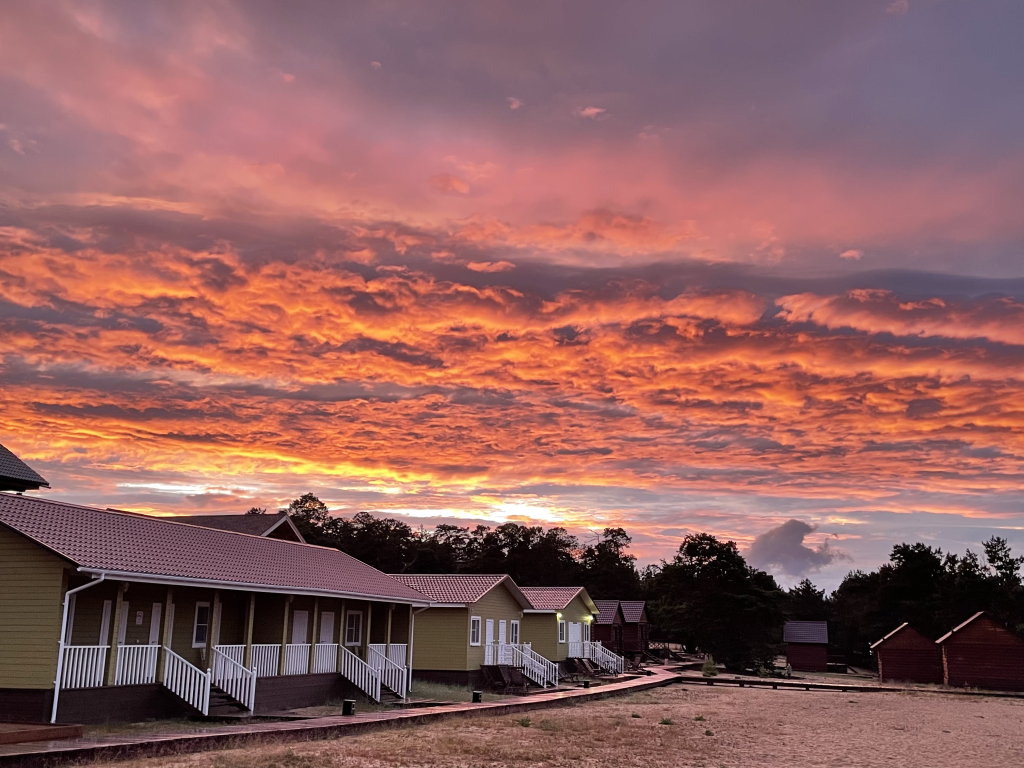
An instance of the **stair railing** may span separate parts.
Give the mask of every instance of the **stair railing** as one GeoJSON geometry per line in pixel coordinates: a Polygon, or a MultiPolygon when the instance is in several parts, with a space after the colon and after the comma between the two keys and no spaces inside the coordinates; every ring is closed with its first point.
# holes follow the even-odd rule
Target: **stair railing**
{"type": "Polygon", "coordinates": [[[368,650],[368,663],[378,674],[383,685],[405,700],[407,692],[407,670],[405,666],[397,664],[379,651],[370,646],[368,650]]]}
{"type": "Polygon", "coordinates": [[[376,702],[380,701],[381,674],[342,645],[340,649],[341,674],[376,702]]]}
{"type": "Polygon", "coordinates": [[[211,679],[211,670],[202,671],[164,645],[165,658],[164,673],[162,684],[205,716],[209,714],[209,703],[211,679]]]}
{"type": "Polygon", "coordinates": [[[242,665],[216,647],[213,654],[212,683],[244,706],[251,713],[254,709],[256,674],[242,665]]]}

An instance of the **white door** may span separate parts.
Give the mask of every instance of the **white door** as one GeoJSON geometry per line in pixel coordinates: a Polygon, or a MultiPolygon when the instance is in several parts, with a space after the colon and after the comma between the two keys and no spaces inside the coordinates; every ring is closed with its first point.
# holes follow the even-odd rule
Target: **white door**
{"type": "Polygon", "coordinates": [[[334,612],[322,612],[320,616],[319,635],[318,642],[322,644],[333,644],[335,616],[334,612]]]}
{"type": "Polygon", "coordinates": [[[505,644],[507,636],[507,620],[500,620],[498,624],[498,640],[499,644],[505,644]]]}
{"type": "Polygon", "coordinates": [[[291,641],[294,644],[302,644],[306,643],[308,624],[308,611],[304,610],[295,610],[293,614],[292,634],[291,641]]]}
{"type": "Polygon", "coordinates": [[[576,622],[568,622],[568,639],[570,643],[578,643],[582,641],[582,623],[576,622]]]}
{"type": "Polygon", "coordinates": [[[487,619],[485,625],[485,643],[489,646],[493,644],[494,640],[494,630],[495,628],[493,619],[487,619]]]}
{"type": "Polygon", "coordinates": [[[149,636],[149,644],[154,645],[159,644],[159,639],[162,610],[162,603],[153,603],[152,608],[149,636]]]}
{"type": "Polygon", "coordinates": [[[485,664],[490,665],[500,663],[500,660],[496,658],[494,651],[494,632],[495,628],[493,619],[487,619],[485,622],[485,664]]]}

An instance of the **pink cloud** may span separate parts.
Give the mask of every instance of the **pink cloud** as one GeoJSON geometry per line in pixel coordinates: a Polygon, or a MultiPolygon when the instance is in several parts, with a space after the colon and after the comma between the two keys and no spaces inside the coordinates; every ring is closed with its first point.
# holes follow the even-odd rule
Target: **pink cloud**
{"type": "Polygon", "coordinates": [[[446,173],[433,176],[429,179],[429,183],[436,188],[442,191],[460,194],[467,194],[469,191],[469,185],[459,177],[446,173]]]}

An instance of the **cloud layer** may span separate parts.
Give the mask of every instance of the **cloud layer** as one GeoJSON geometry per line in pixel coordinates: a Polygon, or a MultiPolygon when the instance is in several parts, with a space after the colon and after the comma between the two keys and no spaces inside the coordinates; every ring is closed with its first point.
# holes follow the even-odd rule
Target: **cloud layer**
{"type": "MultiPolygon", "coordinates": [[[[565,523],[577,531],[626,524],[646,561],[668,555],[687,530],[710,530],[762,548],[776,539],[800,556],[800,526],[828,525],[857,563],[875,564],[893,538],[923,537],[952,546],[1020,528],[1024,291],[1021,273],[1024,111],[1012,94],[1020,4],[894,4],[885,1],[851,4],[777,3],[770,12],[735,3],[652,5],[643,13],[616,6],[464,6],[399,13],[380,4],[311,5],[304,15],[254,3],[138,8],[112,3],[18,5],[0,26],[0,281],[0,439],[39,467],[62,497],[159,512],[272,506],[313,488],[343,512],[364,509],[431,520],[518,519],[565,523]]],[[[829,579],[848,564],[807,562],[829,579]]],[[[803,572],[793,555],[777,567],[803,572]]]]}

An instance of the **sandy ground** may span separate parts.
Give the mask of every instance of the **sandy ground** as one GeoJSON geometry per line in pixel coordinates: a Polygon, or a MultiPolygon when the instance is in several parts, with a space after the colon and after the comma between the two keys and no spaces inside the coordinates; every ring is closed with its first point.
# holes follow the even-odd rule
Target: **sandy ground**
{"type": "Polygon", "coordinates": [[[833,766],[923,768],[1024,766],[1024,700],[917,693],[849,693],[691,687],[678,685],[615,699],[518,715],[457,720],[422,726],[410,726],[343,739],[122,762],[110,766],[229,768],[388,768],[430,766],[466,768],[508,766],[553,767],[618,766],[674,766],[802,768],[833,766]]]}

